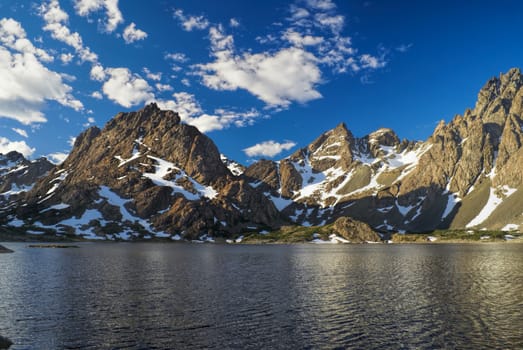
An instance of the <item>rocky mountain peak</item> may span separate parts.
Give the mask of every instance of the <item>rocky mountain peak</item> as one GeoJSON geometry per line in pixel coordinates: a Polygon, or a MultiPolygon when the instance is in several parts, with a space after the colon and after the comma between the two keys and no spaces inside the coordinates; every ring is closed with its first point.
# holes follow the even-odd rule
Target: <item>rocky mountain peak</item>
{"type": "Polygon", "coordinates": [[[511,68],[508,72],[497,77],[491,78],[482,88],[479,93],[476,105],[472,114],[474,114],[482,119],[484,123],[495,123],[499,125],[503,124],[514,102],[517,106],[521,106],[521,100],[523,97],[522,86],[523,88],[523,76],[519,68],[511,68]]]}
{"type": "Polygon", "coordinates": [[[1,154],[0,152],[0,168],[7,168],[11,167],[15,164],[22,163],[27,161],[24,156],[20,153],[15,151],[11,151],[6,154],[1,154]]]}
{"type": "Polygon", "coordinates": [[[400,142],[400,141],[396,133],[392,129],[386,128],[381,128],[369,134],[368,137],[369,143],[373,143],[385,146],[397,146],[400,142]]]}

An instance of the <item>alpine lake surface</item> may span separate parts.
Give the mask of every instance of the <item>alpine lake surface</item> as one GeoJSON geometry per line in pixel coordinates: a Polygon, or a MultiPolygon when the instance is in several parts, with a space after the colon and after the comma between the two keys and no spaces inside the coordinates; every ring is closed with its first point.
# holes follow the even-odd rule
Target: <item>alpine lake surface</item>
{"type": "Polygon", "coordinates": [[[0,334],[14,341],[13,349],[486,349],[523,349],[523,244],[466,244],[284,245],[167,244],[155,243],[78,243],[79,249],[31,249],[27,243],[5,243],[14,253],[0,255],[0,334]]]}

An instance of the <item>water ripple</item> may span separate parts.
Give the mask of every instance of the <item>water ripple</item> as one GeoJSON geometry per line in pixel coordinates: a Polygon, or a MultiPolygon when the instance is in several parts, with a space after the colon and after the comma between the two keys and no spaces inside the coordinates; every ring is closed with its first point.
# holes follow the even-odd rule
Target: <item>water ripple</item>
{"type": "Polygon", "coordinates": [[[270,349],[501,349],[523,349],[523,292],[523,244],[454,245],[252,246],[129,244],[83,244],[80,250],[47,250],[29,249],[21,244],[6,244],[17,252],[0,257],[0,333],[15,341],[14,349],[270,349]]]}

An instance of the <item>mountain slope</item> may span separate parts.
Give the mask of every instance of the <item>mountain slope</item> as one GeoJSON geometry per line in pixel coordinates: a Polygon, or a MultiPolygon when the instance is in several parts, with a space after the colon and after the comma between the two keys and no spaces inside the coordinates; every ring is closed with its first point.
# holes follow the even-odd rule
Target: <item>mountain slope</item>
{"type": "Polygon", "coordinates": [[[523,222],[523,76],[518,68],[491,79],[480,90],[476,105],[446,124],[442,121],[425,142],[400,140],[392,129],[382,128],[363,137],[355,137],[343,123],[321,135],[306,147],[279,161],[261,160],[246,168],[220,154],[213,142],[194,127],[183,124],[176,112],[160,110],[154,103],[137,112],[118,114],[101,129],[92,127],[77,137],[73,150],[64,163],[56,167],[42,161],[29,162],[14,153],[0,159],[0,222],[19,228],[105,239],[127,239],[160,237],[193,239],[275,228],[291,223],[305,226],[329,224],[344,216],[363,221],[376,230],[394,232],[428,231],[437,228],[490,229],[519,230],[523,222]]]}
{"type": "Polygon", "coordinates": [[[498,78],[492,78],[480,91],[475,108],[457,116],[448,124],[441,122],[426,142],[400,141],[391,129],[380,129],[362,138],[355,138],[343,124],[323,134],[305,148],[278,162],[262,161],[252,165],[245,171],[252,186],[262,189],[278,208],[297,223],[305,225],[331,223],[339,216],[352,216],[383,230],[404,231],[420,231],[448,227],[463,228],[467,227],[500,229],[509,227],[517,229],[522,222],[523,201],[519,201],[519,189],[523,183],[522,149],[523,78],[519,69],[513,69],[498,78]]]}
{"type": "Polygon", "coordinates": [[[247,227],[272,227],[281,223],[280,214],[269,201],[245,183],[243,179],[233,176],[224,164],[214,143],[195,128],[181,123],[177,114],[171,111],[161,111],[154,103],[137,112],[121,113],[107,123],[103,130],[94,127],[87,130],[77,138],[73,149],[66,161],[40,182],[25,197],[26,205],[17,208],[16,217],[28,224],[67,233],[75,232],[91,238],[125,238],[151,236],[196,238],[203,234],[219,234],[223,232],[239,232],[247,227]]]}
{"type": "Polygon", "coordinates": [[[25,192],[31,190],[37,180],[47,174],[55,166],[45,158],[41,158],[33,161],[26,160],[23,155],[15,151],[4,154],[0,154],[0,215],[8,210],[11,206],[15,205],[25,192]]]}

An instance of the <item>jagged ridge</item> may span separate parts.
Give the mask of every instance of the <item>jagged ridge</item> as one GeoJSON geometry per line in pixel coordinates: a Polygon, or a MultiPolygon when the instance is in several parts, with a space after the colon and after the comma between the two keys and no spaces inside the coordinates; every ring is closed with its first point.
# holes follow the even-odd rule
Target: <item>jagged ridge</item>
{"type": "Polygon", "coordinates": [[[212,141],[193,127],[183,124],[176,112],[160,110],[154,103],[137,112],[119,114],[102,129],[90,128],[79,136],[70,155],[62,165],[53,168],[42,161],[30,163],[37,171],[27,181],[13,182],[27,162],[15,154],[0,159],[0,167],[7,168],[0,175],[0,193],[4,202],[0,215],[5,224],[57,231],[62,234],[79,234],[92,238],[147,238],[152,236],[197,238],[206,235],[227,235],[255,229],[276,228],[283,224],[318,225],[330,223],[341,217],[351,217],[365,222],[382,231],[424,231],[436,228],[518,229],[522,223],[523,203],[520,199],[523,180],[522,122],[523,102],[523,78],[519,69],[512,70],[488,81],[479,93],[476,105],[446,124],[442,121],[425,142],[402,140],[390,129],[383,128],[361,138],[355,137],[343,123],[321,135],[308,146],[277,162],[262,160],[246,168],[222,156],[212,141]],[[14,184],[24,190],[11,198],[14,184]]]}

